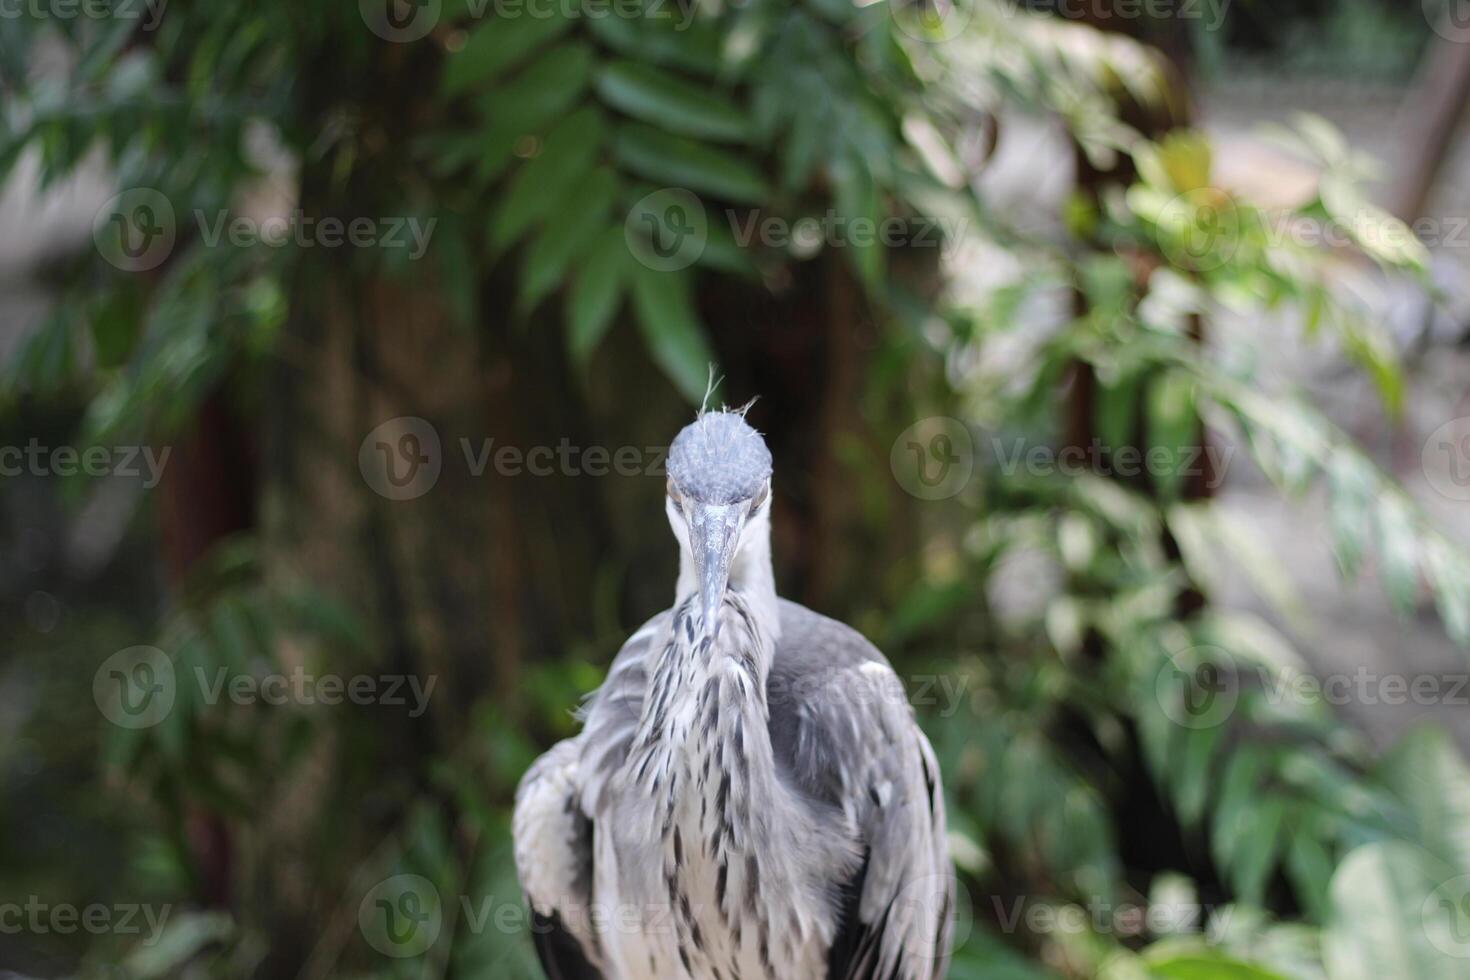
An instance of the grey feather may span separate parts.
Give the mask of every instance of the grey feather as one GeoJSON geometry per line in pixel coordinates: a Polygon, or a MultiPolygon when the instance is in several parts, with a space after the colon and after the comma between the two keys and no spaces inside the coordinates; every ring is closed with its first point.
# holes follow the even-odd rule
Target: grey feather
{"type": "Polygon", "coordinates": [[[583,731],[537,760],[518,790],[514,826],[517,872],[536,917],[562,930],[537,946],[552,975],[570,970],[614,980],[813,980],[937,980],[948,964],[955,881],[946,850],[944,808],[938,766],[892,669],[879,651],[853,629],[776,597],[769,548],[770,452],[739,412],[708,412],[681,432],[670,449],[668,517],[682,556],[676,603],[637,630],[614,660],[607,679],[582,707],[583,731]]]}
{"type": "Polygon", "coordinates": [[[738,412],[706,412],[680,432],[671,445],[667,465],[669,475],[682,492],[706,503],[726,504],[750,498],[762,487],[772,473],[772,457],[762,437],[738,412]]]}
{"type": "MultiPolygon", "coordinates": [[[[812,850],[830,864],[808,871],[837,885],[855,872],[852,854],[865,847],[870,856],[858,910],[860,928],[881,927],[869,950],[873,977],[942,978],[948,962],[954,877],[947,854],[942,791],[932,751],[916,725],[898,679],[882,654],[855,630],[784,599],[780,603],[781,633],[766,682],[771,755],[783,782],[796,791],[787,802],[822,822],[824,834],[836,829],[846,836],[846,860],[835,860],[832,848],[812,850]]],[[[570,803],[596,823],[626,824],[634,817],[615,787],[633,749],[654,660],[672,638],[673,611],[666,611],[645,624],[616,657],[603,686],[588,700],[581,745],[580,794],[570,803]]],[[[682,963],[667,964],[671,976],[715,976],[683,972],[682,963]]],[[[829,907],[827,928],[833,932],[842,927],[829,907]]],[[[771,972],[772,977],[802,974],[771,972]]]]}

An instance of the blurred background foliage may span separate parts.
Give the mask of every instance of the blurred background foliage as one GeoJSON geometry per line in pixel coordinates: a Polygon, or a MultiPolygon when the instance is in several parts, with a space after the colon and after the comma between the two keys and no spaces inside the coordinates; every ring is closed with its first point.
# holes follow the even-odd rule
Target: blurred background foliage
{"type": "Polygon", "coordinates": [[[154,188],[181,217],[169,259],[149,272],[121,272],[91,250],[58,252],[44,267],[59,302],[5,362],[4,444],[169,445],[173,455],[158,487],[117,491],[108,480],[8,479],[7,653],[0,678],[3,900],[168,904],[174,911],[159,943],[122,935],[0,935],[0,965],[43,976],[536,976],[523,921],[476,928],[473,909],[520,907],[507,846],[508,799],[527,762],[576,726],[570,712],[638,621],[665,605],[674,581],[658,478],[475,478],[458,459],[461,439],[512,445],[659,446],[688,418],[717,362],[728,401],[762,396],[751,415],[777,454],[776,548],[782,592],[860,627],[908,678],[940,678],[954,700],[916,701],[943,762],[966,904],[953,978],[1446,978],[1462,975],[1432,942],[1466,928],[1464,903],[1432,901],[1438,883],[1470,872],[1470,777],[1455,746],[1428,731],[1378,757],[1334,714],[1270,696],[1306,669],[1283,635],[1216,595],[1222,564],[1236,564],[1287,607],[1270,552],[1253,547],[1210,499],[1216,476],[1194,454],[1223,433],[1287,494],[1325,491],[1342,575],[1372,563],[1391,600],[1407,612],[1430,604],[1459,643],[1470,641],[1470,560],[1354,442],[1308,403],[1258,383],[1252,359],[1211,335],[1216,315],[1284,313],[1302,334],[1340,344],[1394,416],[1405,397],[1393,339],[1333,276],[1337,256],[1276,233],[1291,220],[1336,219],[1359,233],[1355,259],[1405,283],[1427,284],[1425,250],[1361,191],[1372,166],[1321,119],[1305,115],[1273,136],[1321,174],[1310,198],[1284,211],[1221,190],[1184,81],[1252,63],[1406,77],[1425,43],[1420,16],[1390,3],[1234,3],[1211,32],[1178,20],[1088,24],[988,0],[939,7],[812,0],[631,8],[637,16],[521,16],[447,0],[425,36],[398,44],[369,29],[371,4],[172,2],[153,31],[128,18],[0,19],[3,169],[33,168],[43,190],[102,158],[118,188],[154,188]],[[92,704],[90,678],[112,652],[146,642],[166,650],[178,674],[433,675],[430,707],[207,704],[188,682],[162,724],[136,731],[107,724],[92,704]],[[211,243],[189,215],[299,210],[310,217],[410,216],[435,225],[427,253],[211,243]],[[1044,115],[1067,132],[1073,186],[1060,215],[1017,217],[976,187],[1006,112],[1044,115]],[[442,937],[419,957],[385,958],[358,929],[358,907],[375,884],[400,872],[425,876],[446,900],[442,937]],[[359,446],[393,416],[428,418],[445,442],[440,484],[417,500],[384,500],[359,473],[359,446]],[[749,218],[831,215],[945,229],[946,251],[858,242],[806,249],[738,242],[730,229],[749,218]],[[926,501],[907,465],[947,464],[946,418],[975,441],[1100,451],[1087,472],[1034,474],[981,451],[958,493],[926,501]],[[708,244],[691,267],[661,272],[635,259],[647,194],[668,186],[692,192],[710,216],[708,244]],[[1127,451],[1163,453],[1146,476],[1115,476],[1127,451]],[[1023,614],[1000,615],[994,596],[1022,576],[1023,614]],[[1037,912],[1084,913],[1073,930],[1038,928],[1037,912]],[[1127,929],[1118,909],[1176,910],[1127,929]],[[1218,718],[1197,715],[1223,689],[1233,700],[1218,718]],[[985,282],[970,281],[965,254],[985,256],[985,282]]]}

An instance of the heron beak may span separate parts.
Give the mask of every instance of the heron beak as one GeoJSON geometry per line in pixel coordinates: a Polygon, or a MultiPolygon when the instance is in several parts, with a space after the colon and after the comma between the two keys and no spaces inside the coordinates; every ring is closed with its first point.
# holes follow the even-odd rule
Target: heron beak
{"type": "Polygon", "coordinates": [[[745,519],[744,508],[738,505],[709,505],[693,503],[687,514],[691,551],[699,581],[703,629],[709,635],[713,636],[733,560],[745,519]]]}

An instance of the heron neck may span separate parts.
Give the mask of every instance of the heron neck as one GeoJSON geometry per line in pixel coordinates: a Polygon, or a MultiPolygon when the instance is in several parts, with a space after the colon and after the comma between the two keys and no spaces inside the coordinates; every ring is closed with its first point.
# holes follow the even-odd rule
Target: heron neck
{"type": "MultiPolygon", "coordinates": [[[[768,533],[750,535],[737,553],[731,567],[728,587],[741,593],[756,615],[759,625],[773,645],[780,635],[780,625],[769,538],[768,533]]],[[[682,549],[675,601],[676,606],[698,591],[698,578],[693,559],[687,549],[682,549]]]]}

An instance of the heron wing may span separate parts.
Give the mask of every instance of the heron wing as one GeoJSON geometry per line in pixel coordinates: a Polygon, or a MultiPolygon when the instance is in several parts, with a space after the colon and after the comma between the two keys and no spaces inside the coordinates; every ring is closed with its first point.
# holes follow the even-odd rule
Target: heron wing
{"type": "Polygon", "coordinates": [[[880,652],[853,629],[791,603],[781,602],[782,632],[768,684],[773,750],[793,781],[823,805],[841,807],[858,831],[865,858],[856,872],[846,872],[833,883],[841,921],[829,954],[829,980],[867,980],[872,977],[929,980],[944,975],[948,960],[955,879],[946,849],[944,801],[938,766],[928,741],[917,724],[900,680],[880,652]]]}
{"type": "Polygon", "coordinates": [[[618,654],[602,687],[590,697],[583,710],[584,730],[579,736],[558,743],[531,766],[517,789],[513,828],[518,877],[533,914],[533,939],[548,980],[602,980],[600,949],[590,916],[592,902],[594,821],[601,812],[598,805],[609,774],[617,769],[631,744],[647,679],[643,660],[657,625],[665,617],[656,617],[633,635],[618,654]]]}
{"type": "Polygon", "coordinates": [[[615,658],[603,683],[587,700],[581,712],[584,724],[581,736],[583,769],[582,804],[585,812],[594,815],[605,814],[609,805],[607,794],[610,780],[623,766],[635,738],[654,657],[653,651],[660,648],[659,639],[668,627],[670,613],[666,611],[652,618],[631,636],[615,658]]]}
{"type": "Polygon", "coordinates": [[[534,763],[518,786],[513,822],[514,853],[519,880],[531,909],[533,941],[548,980],[601,980],[602,975],[592,964],[598,960],[596,941],[587,914],[591,891],[592,822],[578,804],[580,757],[579,739],[568,739],[557,744],[534,763]]]}

